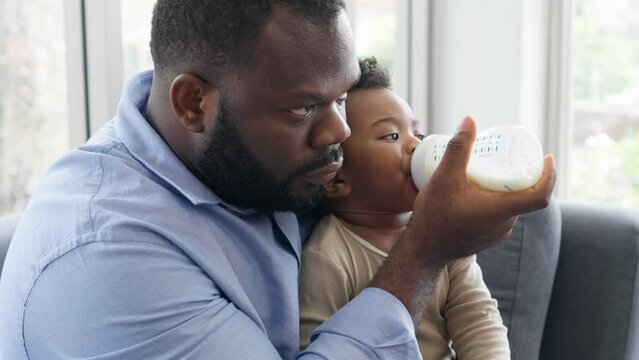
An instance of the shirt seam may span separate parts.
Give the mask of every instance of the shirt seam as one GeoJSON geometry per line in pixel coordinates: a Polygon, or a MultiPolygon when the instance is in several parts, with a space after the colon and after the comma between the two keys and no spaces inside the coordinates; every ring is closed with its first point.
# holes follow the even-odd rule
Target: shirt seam
{"type": "MultiPolygon", "coordinates": [[[[38,274],[33,279],[29,285],[27,293],[22,304],[21,325],[21,331],[22,349],[27,360],[30,359],[26,344],[26,340],[24,337],[24,318],[26,311],[26,304],[33,288],[38,279],[47,266],[69,252],[67,251],[51,261],[45,266],[39,270],[38,274]]],[[[99,155],[100,163],[100,179],[93,194],[91,196],[88,202],[88,218],[91,231],[90,232],[93,241],[95,239],[94,225],[91,207],[93,200],[99,191],[103,181],[104,177],[103,155],[108,154],[120,143],[115,143],[110,146],[105,153],[99,155]]],[[[61,243],[61,246],[75,239],[82,238],[86,233],[77,237],[73,237],[68,240],[61,243]]],[[[50,254],[60,247],[57,247],[48,253],[50,254]]],[[[68,250],[70,251],[79,247],[79,246],[68,250]]],[[[47,257],[46,256],[40,259],[41,260],[47,257]]]]}
{"type": "Polygon", "coordinates": [[[110,146],[105,153],[99,155],[100,165],[100,172],[101,170],[100,179],[98,185],[97,184],[94,194],[90,198],[88,202],[89,224],[90,224],[91,234],[93,235],[93,239],[95,239],[94,216],[92,209],[92,203],[94,199],[98,193],[100,189],[104,179],[104,169],[103,156],[106,154],[110,154],[113,149],[122,143],[116,143],[110,146]]]}
{"type": "Polygon", "coordinates": [[[31,359],[28,354],[25,336],[25,325],[26,305],[33,289],[39,278],[50,265],[73,251],[85,246],[100,243],[138,243],[152,245],[168,249],[172,251],[177,251],[174,248],[161,244],[149,241],[139,240],[121,240],[117,241],[107,240],[95,240],[95,233],[91,232],[90,234],[85,233],[81,235],[73,237],[68,240],[63,242],[64,245],[71,241],[83,238],[88,235],[91,237],[91,241],[80,244],[69,249],[60,254],[40,268],[38,272],[29,285],[27,293],[21,305],[22,307],[20,334],[20,338],[22,342],[24,354],[27,360],[31,359]]]}
{"type": "Polygon", "coordinates": [[[355,242],[359,245],[372,252],[377,255],[381,256],[385,259],[388,258],[388,254],[370,243],[363,238],[344,227],[345,231],[349,232],[355,242]]]}
{"type": "Polygon", "coordinates": [[[367,348],[368,349],[378,358],[376,359],[383,359],[379,353],[377,352],[375,347],[366,343],[363,342],[353,337],[340,332],[333,331],[329,330],[322,330],[318,333],[323,334],[328,334],[336,336],[343,337],[360,344],[367,348]]]}
{"type": "Polygon", "coordinates": [[[388,254],[367,241],[362,237],[352,231],[346,227],[341,219],[334,215],[330,215],[334,218],[333,219],[338,225],[338,230],[342,229],[346,232],[361,246],[377,255],[387,258],[388,254]]]}

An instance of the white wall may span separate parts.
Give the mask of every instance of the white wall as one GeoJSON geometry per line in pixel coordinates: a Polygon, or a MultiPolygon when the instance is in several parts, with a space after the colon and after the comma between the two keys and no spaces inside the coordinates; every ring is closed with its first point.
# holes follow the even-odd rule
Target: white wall
{"type": "Polygon", "coordinates": [[[472,115],[478,122],[480,130],[493,126],[512,123],[523,124],[541,135],[545,110],[546,52],[546,30],[547,15],[546,0],[431,0],[430,17],[430,71],[429,128],[431,133],[452,133],[464,115],[472,115]]]}

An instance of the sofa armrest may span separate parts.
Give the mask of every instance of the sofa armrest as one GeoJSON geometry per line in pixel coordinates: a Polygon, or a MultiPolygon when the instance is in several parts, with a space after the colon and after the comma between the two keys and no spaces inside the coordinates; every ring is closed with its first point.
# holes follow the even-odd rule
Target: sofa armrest
{"type": "Polygon", "coordinates": [[[542,342],[541,359],[583,360],[594,359],[639,359],[638,269],[639,247],[639,211],[600,205],[571,202],[561,202],[562,229],[560,255],[542,342]]]}

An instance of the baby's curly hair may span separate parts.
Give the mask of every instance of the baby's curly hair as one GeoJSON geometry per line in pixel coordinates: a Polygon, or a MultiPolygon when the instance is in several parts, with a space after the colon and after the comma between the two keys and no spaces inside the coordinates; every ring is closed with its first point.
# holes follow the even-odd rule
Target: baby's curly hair
{"type": "Polygon", "coordinates": [[[388,71],[378,63],[376,57],[370,56],[372,57],[366,57],[359,59],[359,64],[361,73],[359,81],[350,89],[350,92],[362,89],[381,88],[392,89],[391,84],[390,76],[388,71]]]}

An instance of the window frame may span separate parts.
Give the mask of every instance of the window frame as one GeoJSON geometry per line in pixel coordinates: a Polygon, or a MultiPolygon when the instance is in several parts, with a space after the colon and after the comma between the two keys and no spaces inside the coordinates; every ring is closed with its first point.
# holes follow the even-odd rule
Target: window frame
{"type": "Polygon", "coordinates": [[[64,2],[65,31],[67,74],[69,121],[69,148],[73,148],[82,144],[86,141],[89,135],[88,108],[86,67],[85,54],[86,56],[84,29],[83,4],[83,0],[68,0],[64,2]]]}
{"type": "Polygon", "coordinates": [[[573,35],[572,24],[574,13],[574,5],[573,0],[551,0],[549,15],[548,56],[546,112],[542,142],[547,152],[554,154],[556,161],[557,180],[555,187],[555,194],[560,198],[567,198],[569,194],[569,178],[570,158],[572,142],[572,82],[573,78],[572,65],[572,39],[573,35]]]}
{"type": "Polygon", "coordinates": [[[120,1],[104,0],[65,0],[65,7],[67,34],[69,99],[71,138],[71,147],[82,144],[94,133],[111,119],[116,113],[123,86],[123,75],[121,28],[120,1]]]}

